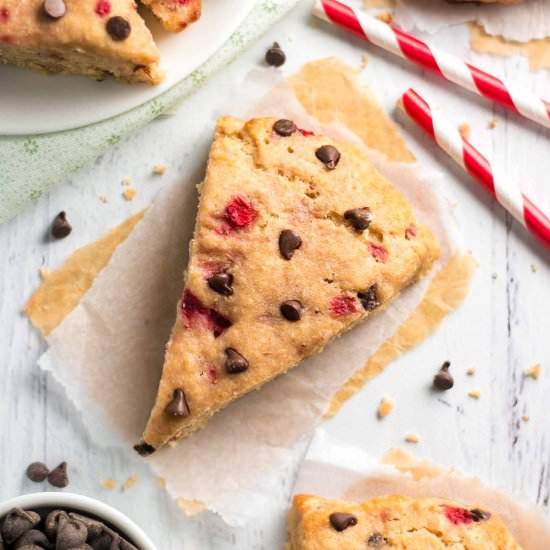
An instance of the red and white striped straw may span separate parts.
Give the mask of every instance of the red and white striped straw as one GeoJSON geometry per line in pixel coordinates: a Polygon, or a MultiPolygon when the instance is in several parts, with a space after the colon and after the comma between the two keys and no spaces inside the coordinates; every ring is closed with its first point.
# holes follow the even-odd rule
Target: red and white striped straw
{"type": "Polygon", "coordinates": [[[506,180],[484,156],[468,141],[462,137],[457,126],[447,119],[439,109],[433,107],[413,90],[409,89],[401,98],[401,105],[406,114],[418,125],[429,134],[436,143],[480,184],[487,189],[511,215],[550,248],[550,219],[525,196],[516,185],[506,180]]]}
{"type": "Polygon", "coordinates": [[[358,12],[353,8],[337,0],[316,0],[313,10],[314,15],[332,24],[339,26],[384,49],[434,72],[440,76],[464,88],[498,103],[546,127],[550,127],[550,102],[538,97],[523,86],[510,82],[506,82],[467,63],[454,56],[433,47],[396,27],[390,26],[367,14],[358,12]]]}

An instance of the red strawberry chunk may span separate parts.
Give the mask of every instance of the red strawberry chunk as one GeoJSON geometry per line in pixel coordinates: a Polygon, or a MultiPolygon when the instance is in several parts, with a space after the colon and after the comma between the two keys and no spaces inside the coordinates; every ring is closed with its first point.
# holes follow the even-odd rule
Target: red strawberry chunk
{"type": "Polygon", "coordinates": [[[444,506],[444,511],[445,515],[449,521],[455,525],[466,524],[471,524],[473,521],[472,517],[470,513],[467,509],[448,506],[444,506]]]}
{"type": "Polygon", "coordinates": [[[388,252],[384,246],[375,244],[376,243],[369,242],[368,245],[370,254],[379,262],[384,263],[388,260],[388,252]]]}
{"type": "Polygon", "coordinates": [[[300,128],[298,128],[298,130],[304,137],[308,137],[316,135],[315,134],[314,132],[310,131],[300,128]]]}
{"type": "Polygon", "coordinates": [[[8,22],[10,17],[10,12],[8,8],[4,7],[0,8],[0,22],[8,22]]]}
{"type": "Polygon", "coordinates": [[[416,237],[417,235],[417,227],[413,224],[412,224],[407,227],[405,231],[405,235],[406,239],[411,239],[416,237]]]}
{"type": "Polygon", "coordinates": [[[339,295],[334,297],[333,297],[330,303],[330,310],[333,316],[338,317],[344,316],[352,313],[356,312],[358,307],[357,300],[353,296],[343,295],[339,295]]]}
{"type": "Polygon", "coordinates": [[[110,14],[111,10],[111,4],[109,0],[98,0],[96,4],[95,11],[98,16],[103,17],[110,14]]]}
{"type": "Polygon", "coordinates": [[[201,300],[190,291],[186,289],[181,304],[181,308],[182,314],[189,326],[193,326],[197,323],[202,323],[213,333],[214,337],[218,337],[232,325],[231,321],[213,309],[209,308],[202,303],[201,300]]]}
{"type": "Polygon", "coordinates": [[[216,384],[218,380],[218,371],[216,367],[212,365],[208,367],[207,372],[207,377],[211,384],[216,384]]]}
{"type": "Polygon", "coordinates": [[[248,199],[240,195],[235,195],[226,206],[224,210],[224,218],[231,227],[236,228],[243,228],[249,225],[255,221],[258,215],[257,211],[248,199]]]}

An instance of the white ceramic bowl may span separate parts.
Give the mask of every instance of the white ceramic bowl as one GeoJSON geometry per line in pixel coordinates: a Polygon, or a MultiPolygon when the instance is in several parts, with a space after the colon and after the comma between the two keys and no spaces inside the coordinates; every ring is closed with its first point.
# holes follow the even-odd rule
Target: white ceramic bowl
{"type": "Polygon", "coordinates": [[[57,492],[44,492],[25,495],[0,503],[0,518],[16,507],[29,510],[47,508],[69,509],[73,511],[92,515],[109,524],[127,538],[141,550],[158,550],[153,543],[140,527],[119,511],[100,501],[87,497],[71,493],[57,492]]]}

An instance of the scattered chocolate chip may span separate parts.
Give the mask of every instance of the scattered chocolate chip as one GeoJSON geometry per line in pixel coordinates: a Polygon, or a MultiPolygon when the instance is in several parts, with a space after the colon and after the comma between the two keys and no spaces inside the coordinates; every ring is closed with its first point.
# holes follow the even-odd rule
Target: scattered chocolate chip
{"type": "Polygon", "coordinates": [[[339,162],[341,156],[339,151],[335,147],[331,145],[324,145],[317,149],[315,153],[316,157],[330,170],[334,170],[339,162]]]}
{"type": "Polygon", "coordinates": [[[62,239],[68,236],[72,232],[72,227],[66,217],[66,213],[62,210],[55,218],[52,227],[51,232],[52,236],[56,239],[62,239]]]}
{"type": "Polygon", "coordinates": [[[225,272],[221,272],[213,275],[207,280],[209,287],[216,292],[224,296],[230,296],[233,294],[233,290],[232,286],[233,282],[233,275],[225,272]]]}
{"type": "Polygon", "coordinates": [[[367,311],[372,311],[377,308],[380,304],[378,297],[378,288],[377,284],[373,284],[367,289],[356,294],[363,307],[367,311]]]}
{"type": "Polygon", "coordinates": [[[57,532],[56,541],[56,550],[69,550],[74,549],[85,543],[88,537],[88,531],[85,524],[77,520],[71,519],[61,523],[57,532]]]}
{"type": "Polygon", "coordinates": [[[279,135],[283,137],[288,137],[295,133],[298,129],[296,125],[293,121],[286,119],[280,119],[275,122],[273,126],[273,130],[279,135]]]}
{"type": "Polygon", "coordinates": [[[274,42],[272,46],[266,51],[265,58],[266,63],[271,66],[277,67],[281,66],[285,63],[286,59],[286,55],[277,42],[274,42]]]}
{"type": "Polygon", "coordinates": [[[297,300],[289,300],[284,302],[280,306],[280,312],[283,317],[289,321],[295,322],[301,320],[301,315],[303,308],[302,304],[297,300]]]}
{"type": "Polygon", "coordinates": [[[284,259],[289,260],[293,257],[295,251],[301,247],[302,243],[302,239],[298,234],[291,230],[286,229],[281,232],[279,238],[279,248],[280,252],[284,259]]]}
{"type": "Polygon", "coordinates": [[[383,547],[387,542],[387,539],[380,534],[379,533],[375,533],[369,537],[367,543],[368,547],[379,548],[383,547]]]}
{"type": "Polygon", "coordinates": [[[50,512],[47,516],[44,523],[44,530],[47,536],[51,540],[55,540],[60,524],[61,524],[69,520],[68,514],[63,510],[58,509],[50,512]]]}
{"type": "Polygon", "coordinates": [[[45,464],[41,462],[34,462],[29,465],[26,471],[26,474],[29,479],[34,482],[41,482],[45,480],[49,474],[49,470],[45,464]]]}
{"type": "Polygon", "coordinates": [[[35,511],[26,511],[19,508],[14,508],[5,516],[1,530],[1,534],[2,538],[7,544],[11,544],[28,531],[38,524],[41,518],[35,511]]]}
{"type": "Polygon", "coordinates": [[[66,6],[64,0],[44,0],[43,7],[44,11],[46,15],[53,19],[58,19],[64,16],[66,12],[66,6]]]}
{"type": "Polygon", "coordinates": [[[115,41],[122,41],[128,38],[129,34],[130,36],[131,28],[130,23],[124,18],[120,16],[114,16],[108,19],[106,26],[106,29],[110,37],[115,41]]]}
{"type": "Polygon", "coordinates": [[[67,470],[67,462],[62,462],[53,470],[49,474],[47,479],[49,483],[55,487],[61,488],[65,488],[69,484],[69,480],[67,470]]]}
{"type": "Polygon", "coordinates": [[[31,529],[18,538],[14,545],[14,550],[19,550],[28,546],[35,547],[43,549],[47,549],[51,548],[51,546],[48,538],[43,532],[36,529],[31,529]]]}
{"type": "Polygon", "coordinates": [[[367,229],[372,221],[372,214],[369,207],[365,207],[350,209],[344,212],[344,217],[353,227],[357,232],[362,232],[367,229]]]}
{"type": "Polygon", "coordinates": [[[439,371],[434,377],[433,382],[433,386],[437,389],[441,391],[445,391],[451,389],[454,384],[454,380],[451,374],[448,372],[450,367],[450,361],[445,361],[439,371]]]}
{"type": "Polygon", "coordinates": [[[174,389],[172,400],[168,404],[165,409],[166,414],[173,417],[187,417],[190,413],[190,409],[188,405],[184,391],[180,388],[174,389]]]}
{"type": "Polygon", "coordinates": [[[226,358],[225,365],[225,369],[228,374],[238,374],[248,370],[249,366],[247,359],[233,348],[226,348],[225,351],[226,358]]]}
{"type": "Polygon", "coordinates": [[[140,442],[133,447],[136,452],[141,456],[145,457],[150,455],[154,453],[156,450],[154,447],[144,442],[140,442]]]}
{"type": "Polygon", "coordinates": [[[470,510],[470,515],[473,521],[475,522],[488,521],[491,517],[491,513],[483,510],[477,509],[474,509],[470,510]]]}
{"type": "Polygon", "coordinates": [[[336,531],[340,532],[346,529],[351,526],[355,526],[358,521],[355,515],[348,513],[338,512],[330,514],[329,519],[331,525],[336,531]]]}

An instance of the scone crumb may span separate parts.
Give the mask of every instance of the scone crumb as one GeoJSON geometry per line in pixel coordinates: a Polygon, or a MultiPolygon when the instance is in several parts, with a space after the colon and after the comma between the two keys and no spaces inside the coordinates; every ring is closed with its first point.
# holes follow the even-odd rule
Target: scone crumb
{"type": "Polygon", "coordinates": [[[130,176],[124,176],[121,181],[121,185],[124,186],[130,186],[132,182],[132,177],[130,176]]]}
{"type": "Polygon", "coordinates": [[[535,273],[538,271],[538,266],[535,264],[531,264],[530,267],[532,272],[535,273]]]}
{"type": "Polygon", "coordinates": [[[418,444],[420,441],[420,437],[415,433],[410,433],[405,436],[405,441],[412,444],[418,444]]]}
{"type": "Polygon", "coordinates": [[[475,399],[479,399],[481,396],[481,391],[478,389],[473,389],[468,392],[468,396],[475,399]]]}
{"type": "Polygon", "coordinates": [[[106,203],[105,204],[109,202],[107,196],[102,194],[103,195],[99,195],[99,199],[102,203],[106,203]]]}
{"type": "Polygon", "coordinates": [[[136,196],[137,192],[138,191],[134,188],[130,186],[126,187],[122,193],[122,197],[123,196],[125,200],[130,201],[136,196]]]}
{"type": "Polygon", "coordinates": [[[488,124],[488,128],[491,129],[495,129],[497,125],[497,120],[494,116],[489,122],[488,124]]]}
{"type": "Polygon", "coordinates": [[[101,482],[101,484],[103,488],[108,490],[112,490],[116,489],[118,484],[116,480],[110,479],[106,479],[101,482]]]}
{"type": "Polygon", "coordinates": [[[376,19],[380,20],[380,21],[389,25],[393,24],[393,14],[389,12],[383,12],[377,15],[376,14],[376,19]]]}
{"type": "Polygon", "coordinates": [[[394,406],[394,404],[389,398],[383,397],[385,398],[382,398],[379,404],[377,412],[378,418],[382,419],[389,415],[393,410],[394,406]]]}
{"type": "Polygon", "coordinates": [[[129,490],[134,487],[138,480],[138,476],[136,475],[132,475],[127,479],[123,485],[122,489],[125,491],[129,490]]]}
{"type": "Polygon", "coordinates": [[[470,367],[467,371],[467,375],[470,376],[474,376],[476,373],[477,369],[473,367],[470,367]]]}
{"type": "Polygon", "coordinates": [[[165,174],[168,168],[166,164],[160,163],[159,164],[155,164],[153,168],[153,174],[156,175],[161,176],[165,174]]]}
{"type": "Polygon", "coordinates": [[[364,53],[362,57],[362,68],[366,68],[368,66],[369,60],[368,54],[364,53]]]}
{"type": "Polygon", "coordinates": [[[467,123],[462,123],[459,127],[459,132],[462,138],[466,140],[470,139],[471,133],[471,128],[469,124],[467,123]]]}
{"type": "Polygon", "coordinates": [[[45,267],[43,266],[39,268],[39,274],[42,280],[44,280],[50,275],[50,271],[45,267]]]}
{"type": "Polygon", "coordinates": [[[165,488],[166,486],[166,481],[164,477],[160,476],[158,476],[157,479],[157,481],[160,487],[165,488]]]}
{"type": "Polygon", "coordinates": [[[495,280],[498,278],[498,274],[496,272],[492,274],[492,279],[495,280]]]}
{"type": "Polygon", "coordinates": [[[541,363],[537,362],[524,371],[524,375],[525,377],[529,377],[537,381],[540,376],[542,368],[541,363]]]}
{"type": "Polygon", "coordinates": [[[523,422],[527,423],[530,419],[531,418],[527,415],[523,415],[521,418],[523,422]]]}

